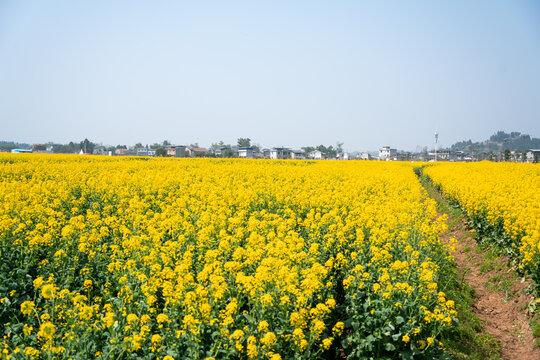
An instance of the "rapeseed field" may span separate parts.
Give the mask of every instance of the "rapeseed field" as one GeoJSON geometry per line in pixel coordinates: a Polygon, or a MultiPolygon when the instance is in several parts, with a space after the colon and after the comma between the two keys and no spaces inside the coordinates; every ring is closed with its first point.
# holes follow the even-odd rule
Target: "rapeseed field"
{"type": "MultiPolygon", "coordinates": [[[[438,235],[445,230],[444,217],[437,218],[434,201],[428,198],[409,164],[384,162],[280,161],[256,160],[125,158],[24,154],[0,156],[0,332],[0,352],[3,359],[256,359],[391,358],[429,357],[441,352],[440,332],[456,323],[455,303],[439,290],[438,276],[441,265],[452,261],[451,244],[444,244],[438,235]]],[[[526,236],[538,238],[538,223],[528,226],[526,236]]],[[[512,234],[515,228],[510,221],[506,226],[512,234]]]]}

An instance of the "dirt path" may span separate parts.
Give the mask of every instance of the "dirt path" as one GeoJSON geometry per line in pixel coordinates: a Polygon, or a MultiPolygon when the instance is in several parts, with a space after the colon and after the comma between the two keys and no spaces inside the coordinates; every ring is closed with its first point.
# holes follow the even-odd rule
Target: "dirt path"
{"type": "MultiPolygon", "coordinates": [[[[540,349],[534,347],[535,342],[527,315],[528,305],[532,298],[522,292],[530,285],[526,282],[522,283],[520,279],[508,265],[507,258],[497,255],[492,251],[478,248],[472,232],[468,230],[464,219],[456,218],[450,211],[448,220],[449,230],[442,236],[446,240],[453,238],[457,239],[455,258],[460,277],[475,289],[476,297],[473,313],[484,322],[484,332],[491,335],[501,342],[502,348],[501,354],[504,359],[521,360],[540,360],[540,349]]],[[[432,187],[427,186],[428,194],[443,206],[449,207],[448,203],[444,197],[432,187]]]]}

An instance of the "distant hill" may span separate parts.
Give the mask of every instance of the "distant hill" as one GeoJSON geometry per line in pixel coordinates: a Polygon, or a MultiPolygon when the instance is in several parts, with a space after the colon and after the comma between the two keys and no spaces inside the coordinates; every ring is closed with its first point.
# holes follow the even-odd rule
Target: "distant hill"
{"type": "Polygon", "coordinates": [[[461,141],[457,142],[450,147],[451,150],[458,151],[469,151],[473,150],[488,151],[500,151],[506,149],[523,151],[529,149],[540,149],[540,138],[533,138],[529,135],[518,132],[505,133],[504,131],[499,131],[483,142],[461,141]]]}

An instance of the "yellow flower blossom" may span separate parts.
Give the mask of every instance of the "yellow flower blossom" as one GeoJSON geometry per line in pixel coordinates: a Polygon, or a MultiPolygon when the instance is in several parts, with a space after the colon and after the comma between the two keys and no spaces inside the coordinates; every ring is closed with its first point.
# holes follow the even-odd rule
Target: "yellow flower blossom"
{"type": "Polygon", "coordinates": [[[38,334],[38,336],[42,338],[49,339],[53,337],[55,333],[56,328],[55,327],[51,322],[44,322],[40,327],[38,334]]]}
{"type": "Polygon", "coordinates": [[[32,301],[26,301],[22,303],[20,307],[21,311],[24,315],[31,315],[34,310],[35,306],[35,303],[32,301]]]}
{"type": "Polygon", "coordinates": [[[43,291],[41,291],[43,298],[48,299],[52,299],[54,298],[56,294],[56,290],[54,284],[46,284],[40,289],[43,291]]]}

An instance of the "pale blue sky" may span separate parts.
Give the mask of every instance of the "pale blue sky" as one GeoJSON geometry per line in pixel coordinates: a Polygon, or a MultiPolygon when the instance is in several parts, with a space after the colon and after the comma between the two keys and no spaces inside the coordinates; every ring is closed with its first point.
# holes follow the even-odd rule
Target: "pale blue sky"
{"type": "Polygon", "coordinates": [[[154,143],[166,139],[179,144],[198,142],[203,146],[220,140],[235,144],[237,137],[247,137],[265,146],[301,146],[344,142],[347,150],[373,150],[385,145],[413,151],[417,145],[432,145],[434,131],[438,129],[443,146],[462,139],[484,140],[497,130],[520,131],[540,137],[540,3],[536,1],[375,1],[371,2],[349,1],[189,1],[0,1],[0,139],[27,142],[65,142],[85,139],[110,144],[154,143]]]}

